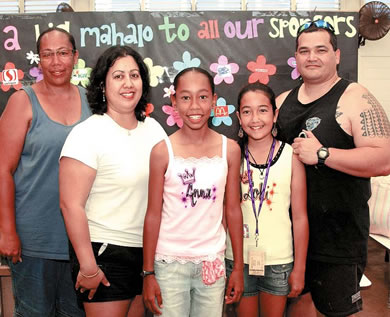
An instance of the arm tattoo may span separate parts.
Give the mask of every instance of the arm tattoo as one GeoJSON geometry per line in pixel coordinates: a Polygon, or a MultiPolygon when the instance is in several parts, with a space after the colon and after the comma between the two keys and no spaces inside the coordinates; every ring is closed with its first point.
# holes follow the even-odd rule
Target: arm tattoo
{"type": "Polygon", "coordinates": [[[338,122],[338,124],[341,126],[341,123],[339,123],[337,120],[337,118],[339,118],[342,114],[343,116],[343,112],[340,111],[339,108],[340,110],[340,105],[337,105],[335,115],[336,122],[338,122]]]}
{"type": "Polygon", "coordinates": [[[378,102],[372,94],[368,93],[361,96],[368,101],[367,102],[371,107],[366,109],[360,113],[361,121],[362,128],[361,128],[363,136],[375,137],[379,137],[390,138],[390,124],[385,112],[378,102]]]}

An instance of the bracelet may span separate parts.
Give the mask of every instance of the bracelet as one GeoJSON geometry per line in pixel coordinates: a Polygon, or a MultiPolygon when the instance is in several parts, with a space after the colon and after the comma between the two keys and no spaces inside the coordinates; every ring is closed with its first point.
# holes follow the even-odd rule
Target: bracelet
{"type": "Polygon", "coordinates": [[[99,273],[100,272],[100,268],[98,266],[97,269],[96,273],[95,273],[91,275],[86,275],[81,272],[81,269],[79,272],[81,276],[88,279],[96,277],[99,273]]]}

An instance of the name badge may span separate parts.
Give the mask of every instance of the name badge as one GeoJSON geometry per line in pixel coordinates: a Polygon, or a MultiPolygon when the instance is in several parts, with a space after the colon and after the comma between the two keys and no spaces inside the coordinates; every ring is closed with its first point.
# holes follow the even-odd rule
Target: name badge
{"type": "Polygon", "coordinates": [[[251,275],[264,276],[265,272],[265,252],[259,248],[251,247],[249,249],[249,275],[251,275]]]}

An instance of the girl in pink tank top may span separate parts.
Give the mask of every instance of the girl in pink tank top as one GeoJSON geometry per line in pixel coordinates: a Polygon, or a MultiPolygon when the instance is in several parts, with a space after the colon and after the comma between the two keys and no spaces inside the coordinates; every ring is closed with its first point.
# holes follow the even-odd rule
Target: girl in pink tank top
{"type": "Polygon", "coordinates": [[[239,193],[240,150],[237,144],[209,128],[208,120],[216,102],[213,79],[208,72],[200,68],[187,68],[179,73],[174,80],[175,94],[171,96],[172,104],[183,120],[183,127],[155,146],[152,151],[150,161],[149,198],[144,227],[144,289],[143,294],[146,305],[155,315],[168,316],[221,316],[225,289],[225,268],[224,257],[226,234],[223,224],[224,210],[232,243],[235,265],[226,289],[226,303],[238,302],[243,291],[242,222],[239,193]]]}

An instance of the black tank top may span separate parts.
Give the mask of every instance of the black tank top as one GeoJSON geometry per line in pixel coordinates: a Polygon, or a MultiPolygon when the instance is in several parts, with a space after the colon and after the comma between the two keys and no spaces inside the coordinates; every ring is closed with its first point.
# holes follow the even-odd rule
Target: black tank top
{"type": "MultiPolygon", "coordinates": [[[[308,194],[308,215],[310,232],[308,258],[314,260],[333,263],[361,263],[366,261],[367,253],[367,244],[369,229],[369,210],[367,202],[371,195],[370,179],[352,176],[324,166],[319,167],[306,165],[306,170],[308,194]]],[[[311,130],[316,137],[323,146],[344,149],[355,148],[353,137],[344,132],[335,119],[336,109],[340,98],[350,82],[341,78],[325,95],[310,103],[304,105],[298,101],[298,92],[301,85],[293,89],[289,94],[280,109],[277,121],[278,132],[278,138],[290,144],[302,129],[311,130]]]]}

